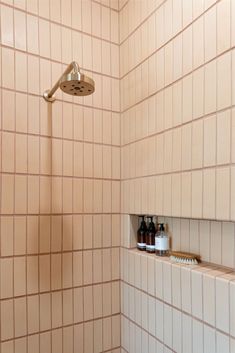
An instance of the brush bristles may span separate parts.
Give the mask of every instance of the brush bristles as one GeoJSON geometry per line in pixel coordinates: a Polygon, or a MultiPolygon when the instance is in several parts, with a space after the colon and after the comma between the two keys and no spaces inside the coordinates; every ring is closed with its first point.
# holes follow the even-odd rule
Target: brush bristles
{"type": "Polygon", "coordinates": [[[190,265],[194,265],[198,264],[198,262],[196,258],[185,258],[172,255],[170,256],[170,260],[171,260],[177,263],[190,265]]]}

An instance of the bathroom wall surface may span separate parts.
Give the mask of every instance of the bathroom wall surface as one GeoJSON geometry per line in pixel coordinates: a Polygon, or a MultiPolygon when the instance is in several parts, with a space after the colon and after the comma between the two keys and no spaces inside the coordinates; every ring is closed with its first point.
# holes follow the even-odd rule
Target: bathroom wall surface
{"type": "Polygon", "coordinates": [[[1,118],[0,123],[1,149],[1,176],[0,223],[1,259],[0,314],[1,320],[0,339],[0,353],[67,353],[120,352],[120,303],[119,288],[120,216],[120,135],[118,2],[114,0],[93,1],[61,0],[6,0],[0,2],[1,42],[0,54],[1,62],[1,118]],[[72,60],[78,61],[82,71],[95,80],[96,90],[93,95],[82,98],[75,98],[56,91],[57,100],[52,104],[44,101],[41,94],[56,82],[66,67],[72,60]]]}
{"type": "Polygon", "coordinates": [[[235,349],[233,304],[235,300],[233,289],[235,262],[235,187],[234,160],[235,147],[234,112],[235,94],[235,27],[235,2],[231,0],[157,0],[135,1],[122,1],[120,12],[120,84],[121,106],[121,201],[122,223],[121,274],[122,350],[129,353],[177,352],[190,353],[233,353],[235,349]],[[136,242],[135,229],[132,222],[138,214],[149,214],[158,216],[160,221],[167,223],[173,249],[198,253],[205,263],[197,267],[175,265],[167,260],[135,250],[136,242]]]}

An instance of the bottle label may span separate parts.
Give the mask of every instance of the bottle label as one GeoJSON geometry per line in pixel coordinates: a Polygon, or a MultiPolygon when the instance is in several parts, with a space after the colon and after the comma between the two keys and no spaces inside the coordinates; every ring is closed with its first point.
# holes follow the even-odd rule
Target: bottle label
{"type": "Polygon", "coordinates": [[[146,248],[146,243],[139,243],[138,241],[137,246],[139,248],[146,248]]]}
{"type": "Polygon", "coordinates": [[[154,252],[155,246],[156,245],[146,245],[146,250],[153,250],[154,252]]]}
{"type": "Polygon", "coordinates": [[[155,249],[158,250],[169,250],[169,239],[168,237],[164,237],[160,238],[161,237],[156,237],[155,240],[155,249]]]}

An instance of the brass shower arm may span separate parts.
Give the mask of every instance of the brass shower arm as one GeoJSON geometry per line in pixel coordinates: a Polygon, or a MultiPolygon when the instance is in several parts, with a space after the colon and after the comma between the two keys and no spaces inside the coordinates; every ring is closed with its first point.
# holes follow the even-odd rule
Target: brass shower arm
{"type": "Polygon", "coordinates": [[[60,84],[61,80],[64,75],[67,75],[73,71],[75,72],[73,73],[80,73],[80,69],[79,65],[75,60],[68,65],[66,69],[63,73],[58,80],[50,90],[46,90],[43,94],[43,98],[48,102],[54,102],[56,98],[55,95],[55,93],[60,86],[60,84]]]}

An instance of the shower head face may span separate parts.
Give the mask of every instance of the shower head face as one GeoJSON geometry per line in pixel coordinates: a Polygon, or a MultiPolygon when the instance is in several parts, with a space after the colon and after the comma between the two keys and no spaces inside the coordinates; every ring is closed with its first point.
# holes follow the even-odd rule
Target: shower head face
{"type": "Polygon", "coordinates": [[[93,80],[87,76],[78,72],[74,73],[72,73],[63,76],[60,82],[60,87],[62,91],[68,94],[75,96],[86,96],[92,94],[95,90],[95,84],[93,80]]]}

